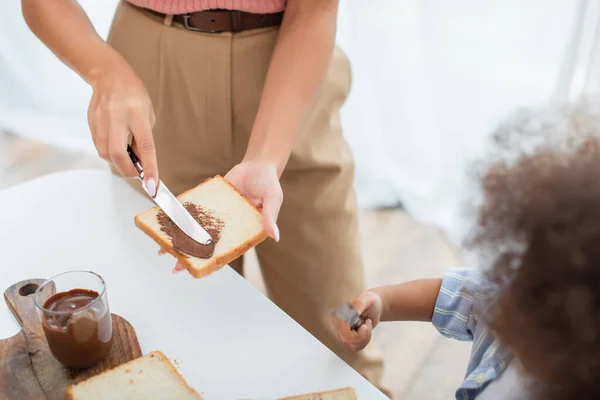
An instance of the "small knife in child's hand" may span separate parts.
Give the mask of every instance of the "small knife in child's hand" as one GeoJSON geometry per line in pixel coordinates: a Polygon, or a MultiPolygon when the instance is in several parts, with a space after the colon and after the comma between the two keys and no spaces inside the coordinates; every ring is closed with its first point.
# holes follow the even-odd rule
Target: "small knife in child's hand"
{"type": "Polygon", "coordinates": [[[357,331],[364,323],[364,318],[358,314],[358,313],[351,304],[347,303],[333,310],[333,315],[348,324],[352,330],[357,331]]]}

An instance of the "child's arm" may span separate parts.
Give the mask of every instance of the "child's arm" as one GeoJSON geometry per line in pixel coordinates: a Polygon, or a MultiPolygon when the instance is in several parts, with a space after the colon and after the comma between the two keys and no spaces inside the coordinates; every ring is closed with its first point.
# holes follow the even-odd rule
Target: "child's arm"
{"type": "Polygon", "coordinates": [[[342,320],[334,318],[333,327],[338,337],[350,350],[355,351],[361,350],[370,342],[372,330],[377,326],[380,321],[431,321],[442,280],[443,279],[423,279],[395,285],[378,287],[364,292],[350,302],[356,311],[364,318],[365,322],[357,331],[352,331],[342,320]]]}
{"type": "Polygon", "coordinates": [[[432,279],[423,279],[411,281],[395,285],[383,286],[368,290],[380,296],[382,303],[381,321],[423,321],[430,322],[432,319],[436,302],[442,282],[442,278],[436,278],[432,279]]]}
{"type": "Polygon", "coordinates": [[[356,351],[365,347],[370,341],[372,329],[376,327],[380,321],[430,321],[442,335],[459,340],[472,340],[477,321],[472,314],[473,303],[479,295],[479,271],[468,268],[454,268],[446,271],[443,278],[417,280],[395,285],[379,287],[367,291],[352,300],[351,303],[358,313],[364,318],[365,322],[357,332],[351,330],[345,323],[338,319],[334,319],[333,324],[335,332],[340,340],[350,349],[356,351]]]}

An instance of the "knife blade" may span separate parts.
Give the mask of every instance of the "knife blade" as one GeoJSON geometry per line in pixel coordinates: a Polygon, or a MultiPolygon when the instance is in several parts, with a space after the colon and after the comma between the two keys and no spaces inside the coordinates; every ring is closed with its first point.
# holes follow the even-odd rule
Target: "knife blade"
{"type": "Polygon", "coordinates": [[[357,331],[364,323],[364,318],[358,314],[358,313],[350,303],[346,303],[333,311],[333,315],[343,321],[350,326],[351,330],[357,331]]]}
{"type": "Polygon", "coordinates": [[[142,183],[142,187],[151,198],[180,229],[187,235],[195,241],[204,245],[208,245],[212,242],[212,238],[190,214],[181,203],[160,180],[157,184],[156,196],[153,196],[149,193],[144,181],[144,171],[139,159],[129,144],[127,150],[128,154],[138,173],[138,177],[142,183]]]}

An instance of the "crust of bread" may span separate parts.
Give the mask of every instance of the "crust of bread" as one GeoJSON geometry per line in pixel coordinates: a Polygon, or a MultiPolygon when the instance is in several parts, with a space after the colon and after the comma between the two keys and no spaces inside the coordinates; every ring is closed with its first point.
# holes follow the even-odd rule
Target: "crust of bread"
{"type": "MultiPolygon", "coordinates": [[[[201,400],[203,398],[191,387],[189,385],[170,361],[170,360],[161,350],[156,350],[151,352],[145,355],[151,357],[158,356],[163,359],[163,360],[174,373],[183,385],[191,392],[197,396],[201,400]]],[[[142,357],[140,357],[122,364],[112,369],[104,371],[100,374],[91,377],[83,381],[84,382],[98,377],[103,374],[118,368],[124,367],[137,361],[142,357]]],[[[66,390],[67,396],[67,400],[75,400],[73,389],[76,384],[68,386],[66,390]]]]}
{"type": "Polygon", "coordinates": [[[183,377],[171,362],[169,358],[160,350],[154,350],[147,355],[151,357],[158,356],[163,359],[163,362],[165,362],[175,375],[178,379],[187,389],[189,391],[198,397],[198,399],[202,400],[202,397],[187,383],[183,377]]]}
{"type": "Polygon", "coordinates": [[[65,398],[68,400],[75,400],[72,390],[73,385],[70,385],[66,390],[67,397],[65,398]]]}
{"type": "MultiPolygon", "coordinates": [[[[189,256],[179,251],[175,248],[170,240],[166,239],[145,223],[137,215],[134,220],[136,226],[157,243],[160,247],[178,260],[188,271],[194,278],[199,278],[204,277],[220,269],[236,259],[252,248],[264,241],[268,236],[263,230],[258,234],[244,242],[239,246],[223,254],[212,257],[210,262],[205,265],[200,269],[196,269],[191,262],[189,256]]],[[[260,213],[260,210],[255,206],[234,186],[220,175],[207,179],[195,187],[188,190],[176,197],[179,198],[207,182],[216,179],[220,179],[228,185],[255,210],[260,213]]],[[[157,212],[161,209],[156,206],[151,209],[157,212]]]]}
{"type": "Polygon", "coordinates": [[[278,400],[295,400],[303,398],[310,396],[319,396],[325,394],[348,391],[349,392],[353,395],[355,399],[357,399],[355,390],[351,387],[344,387],[346,388],[341,388],[339,389],[321,392],[318,392],[310,393],[282,398],[278,400]]]}

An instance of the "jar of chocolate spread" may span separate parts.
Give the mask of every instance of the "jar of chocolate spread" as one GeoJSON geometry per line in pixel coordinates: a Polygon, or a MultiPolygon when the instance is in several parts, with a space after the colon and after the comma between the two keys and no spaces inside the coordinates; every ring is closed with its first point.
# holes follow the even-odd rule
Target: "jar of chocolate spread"
{"type": "Polygon", "coordinates": [[[36,291],[34,301],[39,312],[43,329],[50,349],[55,358],[64,365],[71,368],[86,368],[94,366],[106,357],[112,344],[112,319],[108,304],[106,286],[101,276],[89,271],[71,271],[56,276],[44,282],[36,291]]]}

